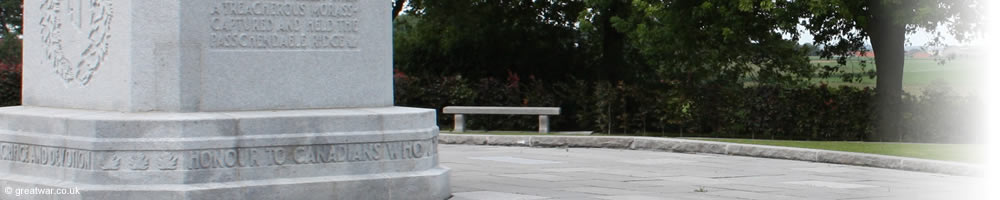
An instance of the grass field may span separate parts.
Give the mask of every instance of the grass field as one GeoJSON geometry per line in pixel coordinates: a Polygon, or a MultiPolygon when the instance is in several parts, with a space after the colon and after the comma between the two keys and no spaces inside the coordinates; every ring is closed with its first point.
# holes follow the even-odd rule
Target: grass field
{"type": "MultiPolygon", "coordinates": [[[[982,145],[974,144],[935,144],[913,143],[891,143],[869,142],[827,141],[804,141],[770,140],[734,139],[714,138],[682,138],[685,139],[691,139],[709,141],[778,146],[816,149],[851,152],[875,154],[916,158],[960,162],[978,164],[982,164],[982,159],[980,156],[982,145]]],[[[585,135],[573,135],[547,134],[535,132],[501,131],[492,131],[488,132],[476,131],[471,132],[457,133],[458,134],[479,134],[502,135],[550,135],[573,136],[587,136],[585,135]]],[[[604,134],[596,134],[592,136],[600,136],[604,134]]]]}
{"type": "Polygon", "coordinates": [[[452,132],[451,132],[447,130],[442,130],[441,132],[445,133],[458,134],[479,134],[500,135],[554,135],[552,134],[541,133],[535,132],[530,132],[508,131],[468,131],[460,133],[452,132]]]}
{"type": "Polygon", "coordinates": [[[706,138],[696,138],[699,140],[736,143],[792,147],[815,149],[875,154],[906,157],[961,162],[978,164],[983,163],[979,153],[983,146],[975,144],[934,144],[912,143],[895,143],[861,142],[823,141],[795,141],[773,140],[730,139],[706,138]]]}
{"type": "MultiPolygon", "coordinates": [[[[977,69],[973,58],[959,58],[947,61],[942,64],[932,58],[921,59],[907,58],[904,62],[904,77],[903,84],[904,90],[912,94],[919,94],[929,87],[947,87],[952,89],[960,94],[968,94],[976,91],[976,87],[980,81],[977,75],[977,69]]],[[[818,83],[826,83],[832,86],[839,86],[844,85],[862,87],[867,86],[874,87],[876,83],[875,79],[866,78],[859,83],[851,83],[845,82],[838,76],[821,79],[814,79],[813,82],[818,83]]],[[[872,58],[851,58],[843,71],[854,72],[861,72],[866,69],[870,70],[876,67],[872,58]],[[862,61],[866,62],[865,68],[861,66],[862,61]]],[[[835,60],[824,60],[817,57],[810,57],[812,63],[822,65],[826,64],[833,65],[837,64],[835,60]]]]}

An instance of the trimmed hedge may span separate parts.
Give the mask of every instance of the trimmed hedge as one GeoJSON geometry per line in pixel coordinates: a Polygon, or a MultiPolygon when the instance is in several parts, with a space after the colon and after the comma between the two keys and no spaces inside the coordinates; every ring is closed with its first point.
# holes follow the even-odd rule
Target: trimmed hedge
{"type": "MultiPolygon", "coordinates": [[[[693,92],[664,83],[646,84],[632,84],[621,82],[571,80],[551,83],[529,77],[523,81],[515,74],[511,74],[505,79],[487,78],[472,80],[459,76],[437,77],[413,77],[397,72],[395,76],[395,105],[432,108],[438,111],[438,125],[447,130],[453,123],[451,116],[441,114],[442,107],[452,105],[493,106],[541,106],[562,108],[562,115],[550,118],[552,130],[574,131],[585,130],[608,134],[703,137],[812,140],[864,140],[874,132],[875,114],[874,91],[870,88],[813,86],[797,88],[769,86],[717,87],[696,88],[693,92]]],[[[904,142],[921,142],[960,143],[980,141],[975,129],[984,123],[977,118],[981,102],[978,97],[953,95],[947,88],[930,87],[919,96],[908,95],[903,98],[904,142]]],[[[468,129],[495,130],[532,130],[537,124],[537,116],[519,115],[470,115],[466,121],[468,129]]],[[[0,71],[0,106],[20,106],[21,92],[21,72],[12,70],[0,71]]]]}
{"type": "Polygon", "coordinates": [[[7,106],[12,106],[21,105],[21,72],[14,70],[0,70],[0,107],[7,106]]]}
{"type": "MultiPolygon", "coordinates": [[[[438,122],[442,129],[451,129],[453,117],[439,113],[444,106],[455,105],[486,106],[554,106],[562,108],[562,114],[551,118],[552,130],[573,131],[586,130],[607,134],[774,139],[856,141],[865,139],[875,131],[875,92],[871,88],[814,86],[798,87],[761,86],[682,88],[666,83],[633,84],[618,82],[573,80],[549,83],[530,77],[523,81],[514,73],[505,79],[487,78],[471,80],[459,76],[439,77],[413,77],[397,72],[395,78],[396,105],[438,109],[438,122]]],[[[971,100],[976,98],[945,95],[941,92],[926,92],[921,97],[909,96],[904,99],[905,142],[975,142],[975,120],[944,120],[967,115],[977,104],[971,100]]],[[[468,129],[499,130],[530,130],[537,125],[536,116],[472,115],[466,117],[468,129]]]]}

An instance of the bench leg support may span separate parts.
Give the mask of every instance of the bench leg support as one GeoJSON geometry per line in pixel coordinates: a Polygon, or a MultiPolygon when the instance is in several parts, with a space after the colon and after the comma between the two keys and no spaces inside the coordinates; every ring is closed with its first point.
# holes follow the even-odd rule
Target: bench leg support
{"type": "Polygon", "coordinates": [[[549,133],[549,117],[546,115],[539,115],[539,128],[538,128],[540,133],[549,133]]]}
{"type": "Polygon", "coordinates": [[[464,132],[464,127],[465,119],[463,114],[455,114],[454,117],[454,127],[453,132],[464,132]]]}

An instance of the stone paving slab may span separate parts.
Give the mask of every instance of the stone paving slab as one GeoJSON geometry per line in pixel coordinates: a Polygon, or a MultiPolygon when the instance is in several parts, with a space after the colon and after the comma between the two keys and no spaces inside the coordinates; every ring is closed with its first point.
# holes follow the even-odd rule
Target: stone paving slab
{"type": "Polygon", "coordinates": [[[547,199],[547,197],[534,196],[528,195],[523,195],[511,193],[498,192],[490,191],[476,191],[474,192],[465,192],[455,193],[452,199],[460,200],[461,199],[467,199],[474,200],[472,199],[485,200],[526,200],[547,199]]]}
{"type": "Polygon", "coordinates": [[[977,185],[983,178],[974,176],[959,176],[825,163],[711,154],[700,154],[612,149],[574,148],[543,148],[440,144],[440,163],[452,169],[452,187],[454,200],[511,199],[536,199],[540,200],[573,199],[633,199],[637,200],[654,199],[827,199],[831,200],[852,199],[970,199],[981,190],[977,185]]]}
{"type": "MultiPolygon", "coordinates": [[[[564,148],[573,147],[621,149],[716,154],[768,158],[772,158],[864,166],[913,171],[970,176],[981,176],[984,172],[982,166],[973,164],[891,156],[848,152],[761,145],[742,144],[670,138],[613,136],[567,136],[545,135],[536,136],[526,135],[486,135],[441,133],[438,138],[441,144],[464,144],[564,148]]],[[[716,163],[704,162],[708,166],[712,166],[716,163]]]]}

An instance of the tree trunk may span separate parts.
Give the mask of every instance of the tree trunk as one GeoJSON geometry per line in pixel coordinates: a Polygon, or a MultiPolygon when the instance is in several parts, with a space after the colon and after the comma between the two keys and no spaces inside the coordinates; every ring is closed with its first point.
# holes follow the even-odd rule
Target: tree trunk
{"type": "Polygon", "coordinates": [[[602,29],[602,55],[601,62],[600,79],[612,81],[623,80],[623,74],[628,72],[625,64],[624,57],[624,34],[614,28],[611,21],[613,17],[622,15],[626,4],[621,0],[614,0],[604,11],[599,18],[600,26],[602,29]]]}
{"type": "Polygon", "coordinates": [[[884,141],[901,141],[903,137],[902,130],[902,116],[901,107],[903,72],[904,57],[905,25],[894,19],[895,10],[892,5],[885,5],[880,1],[870,1],[872,19],[866,28],[875,54],[875,59],[877,80],[876,85],[878,115],[875,135],[869,139],[884,141]]]}
{"type": "Polygon", "coordinates": [[[394,20],[399,14],[403,9],[406,0],[395,0],[393,1],[392,14],[392,19],[394,20]]]}

